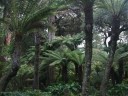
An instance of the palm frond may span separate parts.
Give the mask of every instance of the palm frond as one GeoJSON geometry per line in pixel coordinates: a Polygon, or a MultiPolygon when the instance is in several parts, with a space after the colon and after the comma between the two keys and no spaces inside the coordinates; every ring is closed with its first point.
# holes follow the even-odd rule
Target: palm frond
{"type": "Polygon", "coordinates": [[[128,57],[128,52],[124,52],[126,53],[121,54],[119,58],[119,59],[126,58],[128,57]]]}
{"type": "Polygon", "coordinates": [[[25,0],[21,1],[17,0],[12,0],[11,3],[11,9],[10,7],[11,13],[11,19],[10,23],[13,30],[13,31],[18,32],[23,32],[23,33],[28,31],[33,28],[37,28],[35,27],[39,28],[43,26],[43,24],[41,25],[40,21],[46,18],[50,15],[52,14],[60,8],[64,7],[66,6],[62,6],[65,4],[62,4],[61,0],[59,3],[58,0],[50,2],[49,0],[37,0],[39,1],[33,0],[35,1],[25,0]],[[38,27],[37,25],[38,23],[38,27]]]}
{"type": "Polygon", "coordinates": [[[48,65],[53,66],[61,63],[61,61],[59,60],[55,60],[57,61],[54,61],[48,65]]]}
{"type": "Polygon", "coordinates": [[[69,59],[70,60],[74,63],[78,64],[79,65],[83,64],[85,60],[85,56],[81,51],[77,50],[73,51],[69,53],[66,54],[69,59]]]}
{"type": "Polygon", "coordinates": [[[99,8],[100,8],[106,11],[107,12],[112,13],[110,14],[118,16],[122,15],[125,10],[128,10],[127,6],[128,4],[128,0],[99,0],[99,1],[96,6],[99,8]]]}
{"type": "Polygon", "coordinates": [[[48,51],[44,53],[46,57],[48,57],[55,60],[58,60],[64,58],[62,56],[59,52],[48,50],[50,51],[48,51]]]}
{"type": "Polygon", "coordinates": [[[107,59],[108,54],[104,51],[94,48],[93,51],[93,57],[92,55],[93,61],[97,61],[103,63],[104,63],[108,60],[107,59]]]}
{"type": "Polygon", "coordinates": [[[120,59],[124,59],[128,57],[128,52],[127,45],[123,46],[120,46],[120,48],[116,50],[114,58],[114,62],[118,62],[120,59]]]}

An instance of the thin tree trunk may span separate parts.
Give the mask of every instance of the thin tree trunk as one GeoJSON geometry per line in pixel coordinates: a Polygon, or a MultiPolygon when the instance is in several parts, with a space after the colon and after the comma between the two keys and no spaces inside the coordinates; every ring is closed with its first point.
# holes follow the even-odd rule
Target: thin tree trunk
{"type": "Polygon", "coordinates": [[[117,45],[117,41],[119,38],[119,34],[120,22],[118,17],[114,16],[113,15],[112,28],[112,34],[111,39],[110,43],[111,41],[110,45],[110,49],[108,58],[107,62],[104,76],[102,80],[100,89],[101,93],[102,96],[106,96],[108,82],[109,80],[110,70],[113,63],[114,56],[116,49],[117,45]]]}
{"type": "MultiPolygon", "coordinates": [[[[52,41],[55,37],[55,31],[57,30],[54,29],[55,25],[54,26],[55,22],[55,16],[51,16],[48,18],[49,26],[52,27],[48,29],[48,41],[51,42],[52,42],[52,41]]],[[[48,75],[47,73],[48,77],[48,82],[47,80],[48,84],[48,85],[54,82],[55,80],[55,67],[53,66],[48,66],[48,75]]]]}
{"type": "Polygon", "coordinates": [[[81,86],[82,86],[83,74],[82,65],[79,65],[78,70],[78,81],[81,86]]]}
{"type": "Polygon", "coordinates": [[[0,92],[1,92],[5,91],[10,80],[14,77],[15,77],[20,67],[20,62],[21,48],[21,43],[22,37],[18,35],[15,36],[14,46],[14,50],[12,56],[12,67],[10,71],[6,73],[2,78],[1,76],[0,83],[0,92]]]}
{"type": "Polygon", "coordinates": [[[76,80],[82,87],[83,74],[82,65],[75,64],[75,74],[76,80]]]}
{"type": "Polygon", "coordinates": [[[78,64],[75,64],[75,73],[76,81],[78,81],[78,64]]]}
{"type": "Polygon", "coordinates": [[[126,70],[124,73],[124,78],[125,80],[128,76],[128,72],[126,70]]]}
{"type": "Polygon", "coordinates": [[[35,56],[34,69],[34,76],[33,89],[39,89],[39,67],[40,59],[39,61],[40,51],[40,36],[38,35],[40,35],[38,31],[36,34],[35,32],[35,56]]]}
{"type": "Polygon", "coordinates": [[[89,92],[88,94],[89,90],[90,78],[91,71],[91,67],[92,53],[92,44],[93,32],[92,34],[93,26],[93,6],[94,0],[87,0],[85,4],[84,10],[85,18],[85,42],[86,40],[85,45],[85,61],[86,59],[85,63],[85,67],[83,80],[82,87],[82,96],[89,96],[89,92]]]}
{"type": "Polygon", "coordinates": [[[66,64],[62,64],[62,82],[63,80],[66,84],[68,82],[68,78],[67,65],[66,64]]]}
{"type": "Polygon", "coordinates": [[[119,69],[118,67],[119,78],[118,76],[119,79],[117,83],[121,84],[123,79],[124,66],[124,64],[122,63],[124,63],[122,59],[120,60],[119,61],[119,69]]]}
{"type": "Polygon", "coordinates": [[[112,81],[113,87],[116,83],[117,77],[117,75],[113,67],[111,67],[110,72],[110,76],[112,81]]]}
{"type": "Polygon", "coordinates": [[[48,66],[48,75],[47,73],[48,77],[48,85],[54,82],[55,78],[54,79],[55,75],[54,77],[55,73],[55,67],[53,66],[48,66]]]}

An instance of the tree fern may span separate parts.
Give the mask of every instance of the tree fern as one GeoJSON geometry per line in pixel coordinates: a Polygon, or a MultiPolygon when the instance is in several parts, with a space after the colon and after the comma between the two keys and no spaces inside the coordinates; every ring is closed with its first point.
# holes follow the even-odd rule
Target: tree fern
{"type": "Polygon", "coordinates": [[[10,18],[10,22],[9,23],[12,30],[16,32],[20,32],[22,33],[23,31],[23,34],[30,30],[31,29],[38,28],[42,27],[43,26],[43,23],[42,26],[41,25],[41,23],[38,22],[43,19],[44,19],[55,12],[57,9],[62,8],[64,4],[62,6],[62,2],[64,1],[56,3],[56,1],[52,2],[52,3],[48,1],[44,0],[40,1],[41,2],[33,1],[34,2],[27,0],[22,1],[16,0],[12,0],[11,3],[10,11],[11,9],[10,13],[11,11],[10,15],[11,13],[9,20],[10,18]],[[21,7],[22,5],[22,9],[21,7]],[[40,26],[37,26],[38,25],[40,26]]]}
{"type": "Polygon", "coordinates": [[[101,8],[107,11],[108,12],[110,12],[110,14],[118,16],[122,15],[125,11],[126,9],[127,11],[127,7],[128,1],[126,0],[97,0],[100,2],[97,2],[98,9],[99,8],[101,8]]]}

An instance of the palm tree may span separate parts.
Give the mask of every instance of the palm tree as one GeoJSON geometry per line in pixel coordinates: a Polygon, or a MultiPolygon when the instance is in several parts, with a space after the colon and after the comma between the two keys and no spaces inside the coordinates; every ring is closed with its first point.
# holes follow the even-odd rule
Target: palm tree
{"type": "Polygon", "coordinates": [[[93,26],[93,5],[95,0],[82,0],[83,2],[83,9],[85,17],[85,28],[84,26],[85,30],[85,67],[83,79],[82,88],[82,96],[88,96],[89,94],[88,92],[89,88],[90,76],[91,72],[91,68],[92,54],[92,44],[93,32],[92,34],[93,26]]]}
{"type": "Polygon", "coordinates": [[[83,75],[83,65],[85,62],[84,58],[85,59],[84,53],[81,53],[83,52],[79,50],[75,50],[71,52],[66,54],[69,60],[73,62],[75,67],[75,76],[78,81],[79,84],[82,85],[83,75]]]}
{"type": "Polygon", "coordinates": [[[128,0],[120,0],[122,1],[118,0],[99,0],[97,7],[100,9],[101,9],[107,13],[108,14],[104,14],[102,15],[112,18],[110,19],[111,33],[111,39],[109,43],[110,47],[109,54],[107,62],[104,76],[102,81],[100,90],[102,95],[102,96],[106,96],[106,92],[107,86],[109,79],[110,70],[113,62],[114,56],[116,49],[117,45],[117,41],[119,38],[119,36],[121,32],[126,30],[127,29],[126,24],[127,23],[123,23],[121,22],[126,15],[127,14],[127,10],[128,0]],[[121,28],[119,27],[124,26],[121,28]]]}
{"type": "Polygon", "coordinates": [[[47,56],[42,58],[46,61],[44,62],[50,66],[52,66],[59,65],[61,70],[62,77],[62,81],[66,83],[67,81],[68,83],[68,65],[69,61],[67,57],[66,58],[66,53],[67,53],[70,51],[66,49],[61,50],[60,48],[61,51],[55,50],[57,51],[50,51],[50,50],[46,52],[45,51],[45,56],[47,56]]]}
{"type": "Polygon", "coordinates": [[[86,49],[85,54],[85,67],[86,65],[84,72],[82,87],[82,96],[88,96],[89,94],[88,92],[89,88],[90,76],[91,72],[91,68],[92,54],[92,46],[93,32],[92,34],[93,26],[93,9],[94,1],[96,0],[75,0],[76,2],[74,3],[78,3],[76,5],[80,7],[82,10],[84,14],[85,18],[84,22],[85,22],[84,30],[85,36],[84,34],[85,44],[85,51],[86,49]]]}
{"type": "Polygon", "coordinates": [[[9,19],[8,20],[9,22],[9,30],[13,32],[14,42],[14,48],[12,56],[12,67],[10,71],[1,78],[0,83],[0,91],[5,91],[6,88],[8,83],[12,78],[12,77],[16,76],[17,73],[20,67],[20,61],[22,40],[24,35],[28,32],[33,29],[42,28],[43,26],[43,24],[39,21],[45,18],[58,8],[58,4],[60,6],[59,4],[55,2],[43,1],[41,0],[37,1],[29,2],[29,0],[23,1],[11,0],[10,7],[10,16],[5,18],[9,19]],[[23,6],[20,6],[21,5],[23,6]]]}
{"type": "Polygon", "coordinates": [[[118,84],[122,83],[124,72],[125,74],[125,63],[127,62],[128,52],[128,46],[126,44],[122,44],[124,45],[118,46],[120,47],[116,50],[115,55],[113,66],[113,67],[116,66],[118,66],[118,69],[116,70],[117,74],[116,72],[118,78],[116,78],[118,79],[114,81],[117,81],[114,83],[118,84]],[[118,64],[119,65],[117,65],[117,64],[118,64]]]}

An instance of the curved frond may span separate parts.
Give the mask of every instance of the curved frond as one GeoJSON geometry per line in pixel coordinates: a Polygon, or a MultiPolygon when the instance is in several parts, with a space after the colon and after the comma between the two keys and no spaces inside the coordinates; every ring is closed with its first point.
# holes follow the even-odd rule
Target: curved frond
{"type": "Polygon", "coordinates": [[[117,62],[121,59],[124,59],[128,57],[128,46],[127,45],[123,45],[125,46],[122,46],[118,49],[116,50],[115,54],[114,61],[117,62]]]}
{"type": "Polygon", "coordinates": [[[16,32],[20,32],[24,33],[30,30],[31,29],[39,28],[43,26],[40,21],[46,18],[50,15],[51,15],[60,8],[66,7],[62,5],[64,5],[63,0],[61,1],[55,0],[54,2],[49,0],[31,0],[33,1],[29,0],[11,0],[11,5],[10,3],[11,8],[10,9],[11,11],[10,20],[11,18],[10,22],[11,26],[10,26],[12,30],[16,32]]]}
{"type": "Polygon", "coordinates": [[[104,63],[108,60],[107,59],[108,54],[104,51],[97,49],[94,48],[93,51],[93,57],[92,55],[93,61],[97,61],[103,63],[104,63]]]}
{"type": "Polygon", "coordinates": [[[73,51],[69,53],[66,54],[69,59],[70,60],[74,63],[78,64],[79,65],[84,64],[85,60],[85,56],[84,53],[80,52],[82,51],[76,50],[74,51],[73,51]]]}
{"type": "Polygon", "coordinates": [[[99,8],[102,9],[107,12],[108,12],[114,16],[115,15],[116,16],[120,16],[127,10],[128,10],[127,4],[128,6],[128,0],[98,0],[97,4],[95,5],[99,8]]]}

